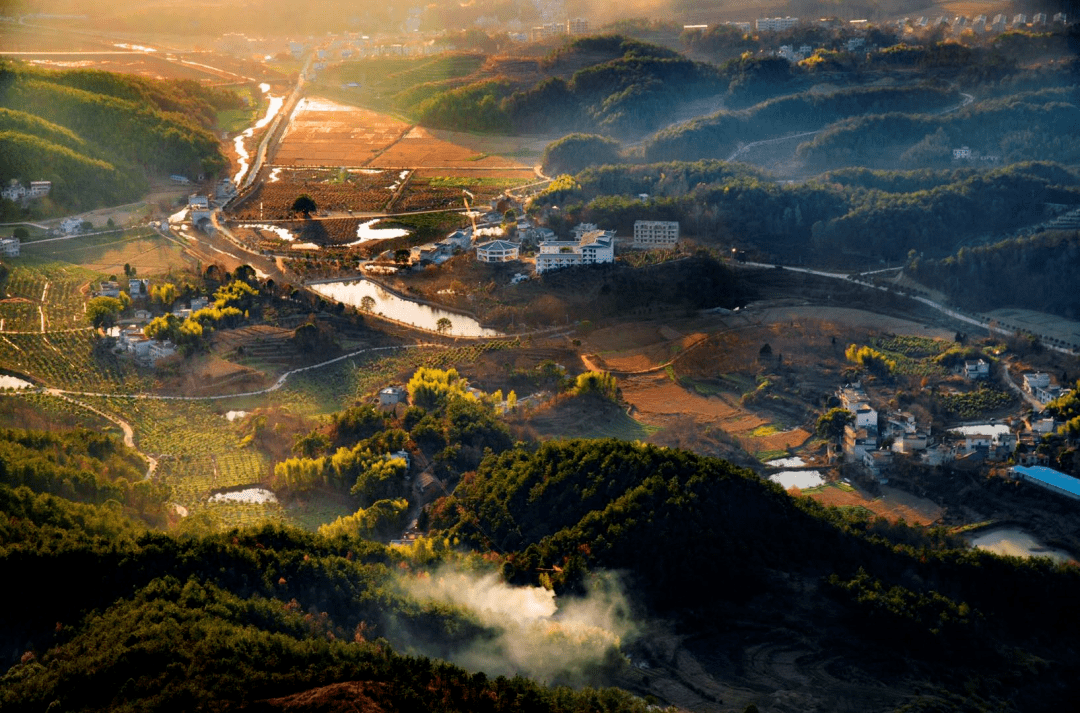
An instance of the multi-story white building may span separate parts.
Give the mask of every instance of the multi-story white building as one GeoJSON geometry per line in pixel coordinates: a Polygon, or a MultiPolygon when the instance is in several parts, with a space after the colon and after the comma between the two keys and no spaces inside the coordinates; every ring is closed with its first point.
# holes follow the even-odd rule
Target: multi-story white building
{"type": "Polygon", "coordinates": [[[539,244],[539,253],[536,258],[536,272],[540,274],[554,269],[578,265],[609,263],[614,262],[614,232],[593,229],[581,233],[577,240],[563,241],[547,241],[539,244]]]}
{"type": "Polygon", "coordinates": [[[590,26],[588,20],[583,18],[567,19],[567,34],[571,36],[585,35],[589,33],[590,26]]]}
{"type": "Polygon", "coordinates": [[[634,222],[634,230],[633,247],[640,248],[670,247],[679,243],[679,221],[651,221],[639,220],[634,222]]]}
{"type": "Polygon", "coordinates": [[[0,255],[7,257],[16,257],[20,255],[21,246],[21,242],[19,238],[12,237],[0,239],[0,255]]]}
{"type": "Polygon", "coordinates": [[[757,31],[780,31],[788,29],[792,27],[798,23],[799,18],[787,16],[786,17],[764,18],[758,18],[755,24],[757,31]]]}

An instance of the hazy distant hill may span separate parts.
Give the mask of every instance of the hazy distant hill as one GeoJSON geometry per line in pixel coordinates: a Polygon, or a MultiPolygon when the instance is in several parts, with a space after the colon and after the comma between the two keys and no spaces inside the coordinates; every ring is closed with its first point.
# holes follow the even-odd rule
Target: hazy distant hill
{"type": "Polygon", "coordinates": [[[541,60],[492,58],[482,54],[452,54],[416,60],[366,60],[331,70],[333,81],[361,84],[358,100],[409,114],[425,125],[441,128],[509,134],[577,130],[623,135],[652,131],[674,119],[674,112],[687,102],[726,92],[730,82],[715,66],[689,60],[671,49],[616,35],[575,38],[541,60]]]}
{"type": "Polygon", "coordinates": [[[0,180],[52,180],[51,204],[67,210],[83,209],[107,203],[133,199],[144,187],[147,176],[178,174],[190,176],[217,173],[227,165],[213,130],[216,109],[235,105],[240,100],[232,93],[205,89],[192,82],[167,82],[96,71],[49,72],[0,62],[0,180]]]}

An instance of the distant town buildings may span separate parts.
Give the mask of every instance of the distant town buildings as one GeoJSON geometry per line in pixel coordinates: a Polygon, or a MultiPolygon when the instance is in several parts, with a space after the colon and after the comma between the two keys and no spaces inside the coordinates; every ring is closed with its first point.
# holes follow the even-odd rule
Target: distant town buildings
{"type": "Polygon", "coordinates": [[[640,248],[672,247],[679,242],[679,221],[651,221],[639,220],[634,223],[633,247],[640,248]]]}
{"type": "Polygon", "coordinates": [[[972,380],[981,380],[989,378],[989,363],[982,358],[977,360],[966,360],[964,366],[964,374],[967,379],[972,380]]]}
{"type": "Polygon", "coordinates": [[[405,403],[407,400],[407,392],[404,388],[397,386],[388,386],[379,391],[379,405],[381,409],[391,410],[399,403],[405,403]]]}
{"type": "Polygon", "coordinates": [[[584,35],[589,33],[590,25],[588,19],[578,18],[568,19],[567,24],[566,34],[572,36],[584,35]]]}

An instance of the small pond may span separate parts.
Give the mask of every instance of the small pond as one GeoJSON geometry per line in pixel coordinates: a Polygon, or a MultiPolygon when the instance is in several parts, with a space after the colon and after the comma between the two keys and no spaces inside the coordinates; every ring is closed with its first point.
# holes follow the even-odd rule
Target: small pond
{"type": "Polygon", "coordinates": [[[252,487],[242,490],[216,493],[209,498],[209,503],[228,502],[267,503],[277,503],[276,495],[271,491],[267,489],[259,487],[252,487]]]}
{"type": "Polygon", "coordinates": [[[1057,562],[1064,562],[1074,559],[1069,553],[1065,551],[1047,547],[1030,534],[1018,528],[1012,527],[997,527],[979,531],[968,537],[970,544],[974,547],[999,554],[1026,558],[1035,556],[1048,557],[1057,562]]]}
{"type": "Polygon", "coordinates": [[[818,470],[800,470],[798,471],[784,471],[770,475],[769,480],[779,484],[786,489],[796,488],[805,489],[816,487],[825,484],[825,478],[818,470]]]}
{"type": "Polygon", "coordinates": [[[473,317],[412,301],[398,296],[367,280],[363,279],[310,285],[310,289],[326,297],[363,310],[363,299],[368,296],[375,301],[370,311],[394,320],[431,331],[438,331],[438,321],[443,318],[449,319],[451,325],[447,333],[452,335],[476,337],[496,337],[502,335],[498,331],[482,327],[473,317]]]}
{"type": "Polygon", "coordinates": [[[0,375],[0,389],[27,389],[35,387],[32,383],[14,376],[6,375],[0,375]]]}

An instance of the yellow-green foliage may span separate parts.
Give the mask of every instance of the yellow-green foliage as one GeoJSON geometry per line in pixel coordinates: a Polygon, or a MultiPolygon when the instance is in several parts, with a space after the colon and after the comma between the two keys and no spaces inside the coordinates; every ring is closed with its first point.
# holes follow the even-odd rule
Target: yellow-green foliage
{"type": "Polygon", "coordinates": [[[414,374],[407,385],[411,401],[415,405],[430,409],[445,405],[451,396],[467,397],[465,382],[454,368],[443,370],[434,368],[420,367],[414,374]]]}
{"type": "Polygon", "coordinates": [[[594,393],[606,398],[614,400],[616,398],[618,389],[615,377],[607,372],[588,371],[581,374],[576,378],[575,391],[578,394],[594,393]]]}
{"type": "Polygon", "coordinates": [[[408,501],[403,498],[390,500],[386,499],[375,502],[370,507],[357,510],[353,515],[339,517],[333,522],[320,526],[318,532],[327,537],[346,536],[360,538],[378,537],[384,534],[390,534],[401,529],[408,511],[408,501]]]}
{"type": "Polygon", "coordinates": [[[893,372],[896,368],[896,362],[890,359],[880,352],[868,346],[859,347],[857,344],[850,344],[845,353],[847,360],[875,372],[893,372]]]}

